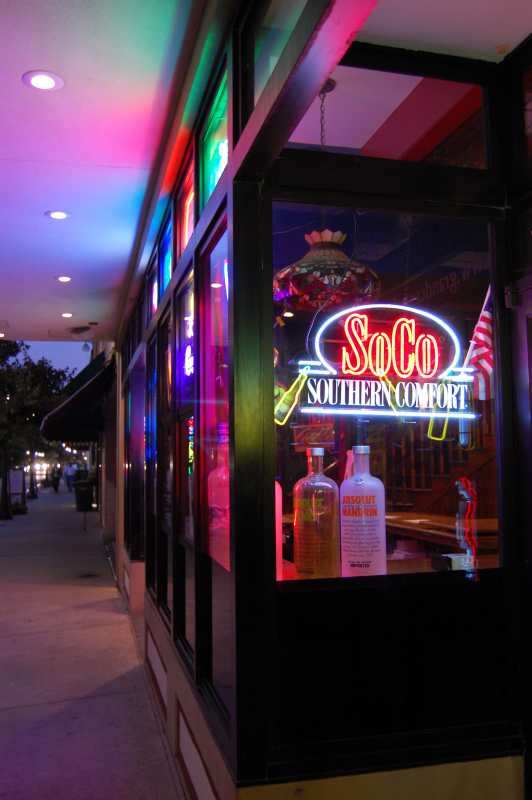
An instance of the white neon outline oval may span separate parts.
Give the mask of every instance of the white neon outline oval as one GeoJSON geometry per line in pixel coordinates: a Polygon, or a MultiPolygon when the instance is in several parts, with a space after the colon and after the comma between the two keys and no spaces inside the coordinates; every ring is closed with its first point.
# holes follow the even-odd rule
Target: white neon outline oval
{"type": "Polygon", "coordinates": [[[434,321],[448,332],[453,342],[455,349],[455,355],[451,365],[435,379],[440,380],[447,376],[454,368],[458,362],[460,351],[460,346],[459,341],[455,333],[450,326],[434,314],[412,307],[394,304],[370,304],[372,305],[357,306],[338,312],[327,320],[320,328],[315,338],[314,345],[316,355],[320,362],[327,370],[329,375],[337,375],[338,371],[333,368],[326,360],[322,354],[320,348],[320,341],[323,330],[339,318],[349,313],[357,312],[379,308],[391,309],[395,309],[403,311],[410,311],[428,318],[434,321]]]}
{"type": "Polygon", "coordinates": [[[308,406],[298,409],[303,413],[310,413],[319,414],[324,413],[340,415],[359,415],[380,416],[409,417],[423,418],[474,419],[478,417],[474,412],[458,412],[456,413],[444,411],[438,412],[431,411],[423,412],[404,410],[401,408],[396,411],[356,406],[348,408],[338,408],[334,406],[308,406]]]}

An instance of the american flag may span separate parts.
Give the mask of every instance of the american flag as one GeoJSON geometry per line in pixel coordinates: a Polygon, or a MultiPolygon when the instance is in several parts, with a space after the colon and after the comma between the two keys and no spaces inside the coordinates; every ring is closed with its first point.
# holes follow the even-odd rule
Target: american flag
{"type": "Polygon", "coordinates": [[[473,389],[475,398],[481,400],[491,399],[494,395],[494,379],[492,323],[492,307],[491,286],[490,286],[478,321],[475,327],[466,361],[468,365],[475,368],[473,375],[474,380],[473,389]]]}

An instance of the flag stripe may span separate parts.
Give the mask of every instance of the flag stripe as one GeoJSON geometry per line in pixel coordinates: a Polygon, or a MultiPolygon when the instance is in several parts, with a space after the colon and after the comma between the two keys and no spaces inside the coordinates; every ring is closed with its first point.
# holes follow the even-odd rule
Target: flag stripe
{"type": "Polygon", "coordinates": [[[473,388],[475,398],[482,400],[492,399],[494,393],[493,376],[494,367],[493,354],[491,301],[491,286],[487,294],[486,300],[473,334],[469,364],[477,369],[473,374],[474,381],[473,388]]]}

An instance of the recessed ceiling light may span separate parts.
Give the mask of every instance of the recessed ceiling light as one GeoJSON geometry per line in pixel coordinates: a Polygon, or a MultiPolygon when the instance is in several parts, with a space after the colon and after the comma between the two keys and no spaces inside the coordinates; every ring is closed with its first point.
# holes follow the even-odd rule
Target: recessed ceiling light
{"type": "Polygon", "coordinates": [[[50,210],[45,212],[45,215],[49,217],[54,219],[61,220],[67,218],[72,215],[68,212],[57,210],[50,210]]]}
{"type": "Polygon", "coordinates": [[[71,313],[67,312],[62,314],[62,317],[69,318],[70,318],[74,315],[71,313]]]}
{"type": "Polygon", "coordinates": [[[222,284],[220,283],[212,283],[211,286],[213,288],[221,288],[222,286],[222,284]]]}
{"type": "Polygon", "coordinates": [[[27,86],[41,90],[48,91],[58,90],[64,86],[64,81],[58,74],[43,70],[35,70],[26,73],[22,76],[22,80],[27,86]]]}
{"type": "Polygon", "coordinates": [[[68,282],[72,279],[70,277],[66,276],[59,276],[61,277],[57,277],[57,280],[61,282],[68,282]]]}
{"type": "Polygon", "coordinates": [[[4,333],[0,333],[0,338],[2,338],[6,335],[4,333]]]}

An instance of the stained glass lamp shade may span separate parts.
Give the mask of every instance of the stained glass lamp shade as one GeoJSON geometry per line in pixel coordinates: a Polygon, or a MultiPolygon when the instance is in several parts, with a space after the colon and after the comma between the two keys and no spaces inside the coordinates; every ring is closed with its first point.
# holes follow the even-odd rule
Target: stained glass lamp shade
{"type": "Polygon", "coordinates": [[[330,297],[330,308],[343,304],[357,304],[376,300],[380,293],[380,279],[368,266],[349,258],[341,249],[341,245],[347,236],[340,231],[333,232],[328,229],[320,232],[314,231],[310,234],[305,234],[305,238],[310,246],[309,252],[300,260],[280,270],[275,274],[273,282],[274,302],[283,306],[285,311],[315,311],[330,297]],[[331,293],[336,289],[335,295],[331,293]]]}

